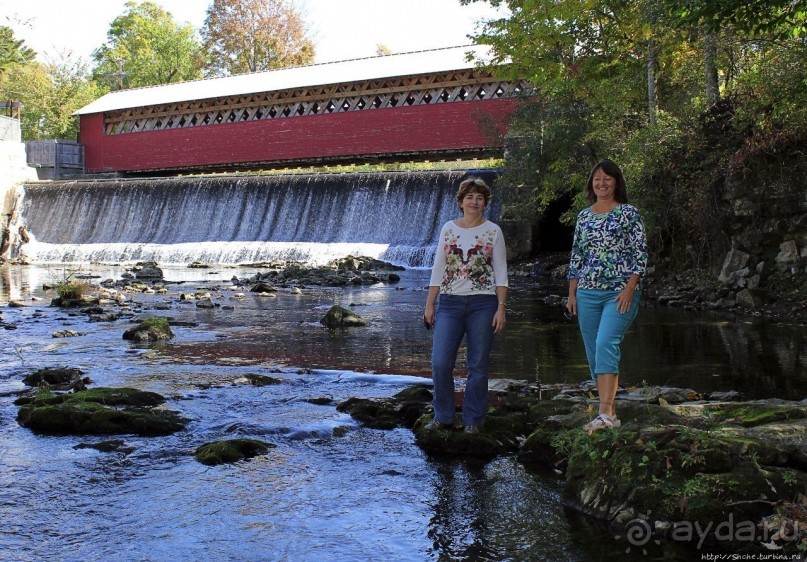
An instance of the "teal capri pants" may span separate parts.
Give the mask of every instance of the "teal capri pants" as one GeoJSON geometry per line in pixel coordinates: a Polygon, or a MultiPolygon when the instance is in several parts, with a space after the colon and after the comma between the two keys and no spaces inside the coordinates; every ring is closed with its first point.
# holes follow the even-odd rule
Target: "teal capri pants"
{"type": "Polygon", "coordinates": [[[635,291],[630,309],[623,314],[618,311],[615,299],[620,292],[585,289],[578,289],[576,294],[577,302],[578,321],[584,344],[592,379],[596,380],[596,376],[602,374],[619,374],[619,366],[621,355],[620,346],[626,332],[637,315],[640,296],[640,289],[635,291]]]}

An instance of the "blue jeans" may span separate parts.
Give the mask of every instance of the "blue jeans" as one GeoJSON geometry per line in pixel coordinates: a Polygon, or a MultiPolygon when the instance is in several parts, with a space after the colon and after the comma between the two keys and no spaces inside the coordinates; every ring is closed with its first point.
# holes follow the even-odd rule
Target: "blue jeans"
{"type": "Polygon", "coordinates": [[[434,385],[434,395],[433,402],[436,422],[453,425],[455,410],[455,393],[453,373],[459,348],[464,336],[466,337],[467,350],[466,361],[468,372],[463,409],[463,425],[483,425],[488,403],[488,384],[489,360],[494,332],[492,322],[498,306],[497,295],[456,296],[443,294],[439,296],[434,327],[432,358],[432,377],[434,385]]]}
{"type": "Polygon", "coordinates": [[[602,374],[619,374],[619,365],[621,357],[620,345],[627,330],[637,315],[641,291],[636,290],[629,310],[623,314],[618,311],[615,299],[620,292],[585,289],[578,289],[576,294],[577,302],[578,320],[592,377],[596,382],[596,376],[602,374]]]}

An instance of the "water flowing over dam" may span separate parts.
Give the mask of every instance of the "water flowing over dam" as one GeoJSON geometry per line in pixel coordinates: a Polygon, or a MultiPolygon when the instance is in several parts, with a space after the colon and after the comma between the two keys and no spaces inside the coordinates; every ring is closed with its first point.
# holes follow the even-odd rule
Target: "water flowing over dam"
{"type": "MultiPolygon", "coordinates": [[[[348,254],[369,256],[409,267],[430,267],[440,227],[445,222],[460,215],[455,199],[458,184],[468,173],[456,171],[201,177],[78,181],[25,185],[16,223],[26,226],[31,240],[19,249],[32,263],[130,262],[152,260],[162,264],[185,264],[195,261],[226,264],[250,263],[273,260],[297,260],[319,265],[348,254]]],[[[478,174],[491,182],[495,174],[489,171],[478,174]]]]}

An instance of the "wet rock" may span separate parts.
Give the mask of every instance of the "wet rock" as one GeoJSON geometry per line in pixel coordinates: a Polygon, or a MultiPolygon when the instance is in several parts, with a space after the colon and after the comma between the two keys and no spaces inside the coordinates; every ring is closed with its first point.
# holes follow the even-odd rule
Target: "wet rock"
{"type": "Polygon", "coordinates": [[[98,296],[86,295],[81,295],[77,297],[57,297],[51,300],[51,306],[54,306],[64,308],[69,308],[93,306],[97,306],[99,304],[100,300],[98,296]]]}
{"type": "Polygon", "coordinates": [[[169,326],[168,318],[164,317],[156,317],[144,320],[139,325],[124,332],[123,339],[134,341],[159,341],[171,339],[174,335],[169,326]]]}
{"type": "Polygon", "coordinates": [[[234,380],[232,384],[250,384],[254,386],[270,386],[280,384],[284,382],[282,379],[256,374],[246,374],[245,376],[234,380]]]}
{"type": "Polygon", "coordinates": [[[275,447],[275,445],[256,440],[240,438],[212,442],[202,445],[195,450],[194,455],[199,462],[203,464],[212,466],[227,463],[231,463],[261,455],[267,454],[270,449],[275,447]]]}
{"type": "Polygon", "coordinates": [[[729,402],[734,401],[739,401],[741,397],[737,391],[727,391],[725,392],[714,392],[708,395],[708,400],[713,401],[725,401],[729,402]]]}
{"type": "Polygon", "coordinates": [[[136,278],[140,280],[162,280],[164,276],[163,271],[157,266],[157,262],[138,262],[132,269],[136,278]]]}
{"type": "Polygon", "coordinates": [[[188,268],[197,269],[207,269],[212,268],[212,265],[207,263],[198,261],[195,261],[187,265],[188,268]]]}
{"type": "Polygon", "coordinates": [[[52,333],[51,336],[55,338],[74,338],[85,335],[83,332],[77,332],[73,330],[61,330],[52,333]]]}
{"type": "Polygon", "coordinates": [[[272,293],[278,291],[277,287],[270,285],[266,283],[260,282],[253,286],[250,290],[251,292],[262,293],[272,293]]]}
{"type": "Polygon", "coordinates": [[[199,308],[212,309],[217,306],[210,297],[205,297],[200,299],[196,303],[196,307],[199,308]]]}
{"type": "Polygon", "coordinates": [[[392,429],[396,427],[406,427],[411,428],[425,413],[431,409],[432,397],[432,391],[422,386],[414,386],[401,391],[391,398],[385,399],[365,399],[353,397],[344,401],[337,406],[338,411],[350,414],[353,418],[368,427],[378,429],[392,429]]]}
{"type": "Polygon", "coordinates": [[[77,450],[84,449],[94,449],[100,452],[110,453],[111,452],[119,452],[127,454],[134,451],[134,447],[128,446],[121,440],[108,440],[95,443],[80,443],[72,447],[77,450]]]}
{"type": "Polygon", "coordinates": [[[76,388],[83,384],[84,372],[77,368],[61,367],[48,367],[38,370],[24,377],[22,382],[28,386],[35,387],[45,385],[64,390],[76,388]]]}
{"type": "Polygon", "coordinates": [[[351,271],[400,271],[406,268],[399,266],[386,262],[365,256],[361,256],[355,257],[350,255],[343,258],[333,260],[327,265],[338,270],[351,271]]]}
{"type": "Polygon", "coordinates": [[[677,404],[689,401],[698,400],[702,397],[695,390],[666,387],[649,386],[647,387],[639,387],[625,391],[621,391],[618,395],[618,399],[623,400],[656,403],[665,402],[671,404],[677,404]]]}
{"type": "Polygon", "coordinates": [[[83,435],[134,434],[144,436],[154,436],[167,435],[183,429],[187,421],[175,412],[157,407],[166,401],[160,394],[128,388],[105,388],[101,387],[68,394],[38,393],[34,400],[20,407],[17,417],[18,424],[37,433],[56,435],[83,435]]]}
{"type": "Polygon", "coordinates": [[[329,328],[350,327],[367,326],[367,321],[350,310],[338,305],[333,305],[320,321],[320,323],[329,328]]]}

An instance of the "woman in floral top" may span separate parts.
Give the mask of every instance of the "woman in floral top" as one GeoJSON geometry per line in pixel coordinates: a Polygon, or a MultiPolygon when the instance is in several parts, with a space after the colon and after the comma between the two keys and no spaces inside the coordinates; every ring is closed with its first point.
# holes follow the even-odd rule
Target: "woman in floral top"
{"type": "Polygon", "coordinates": [[[596,381],[599,398],[599,414],[583,428],[589,432],[621,426],[615,411],[615,398],[618,387],[620,352],[620,345],[625,333],[636,316],[640,297],[639,281],[645,272],[647,257],[646,236],[640,215],[636,208],[627,204],[626,184],[621,169],[611,160],[603,160],[593,167],[584,192],[592,206],[581,211],[577,218],[569,269],[569,293],[567,308],[571,314],[577,315],[592,378],[596,381]]]}
{"type": "Polygon", "coordinates": [[[482,179],[470,178],[460,183],[456,199],[463,214],[462,218],[447,222],[442,228],[431,276],[424,317],[427,327],[434,327],[432,358],[432,376],[434,384],[434,420],[428,424],[427,429],[450,429],[454,426],[455,404],[453,371],[461,341],[465,336],[467,347],[466,363],[468,371],[462,415],[466,433],[477,433],[482,429],[487,408],[489,358],[494,334],[502,331],[506,323],[506,303],[508,286],[505,244],[501,230],[497,225],[485,219],[483,213],[491,197],[490,189],[482,179]]]}

